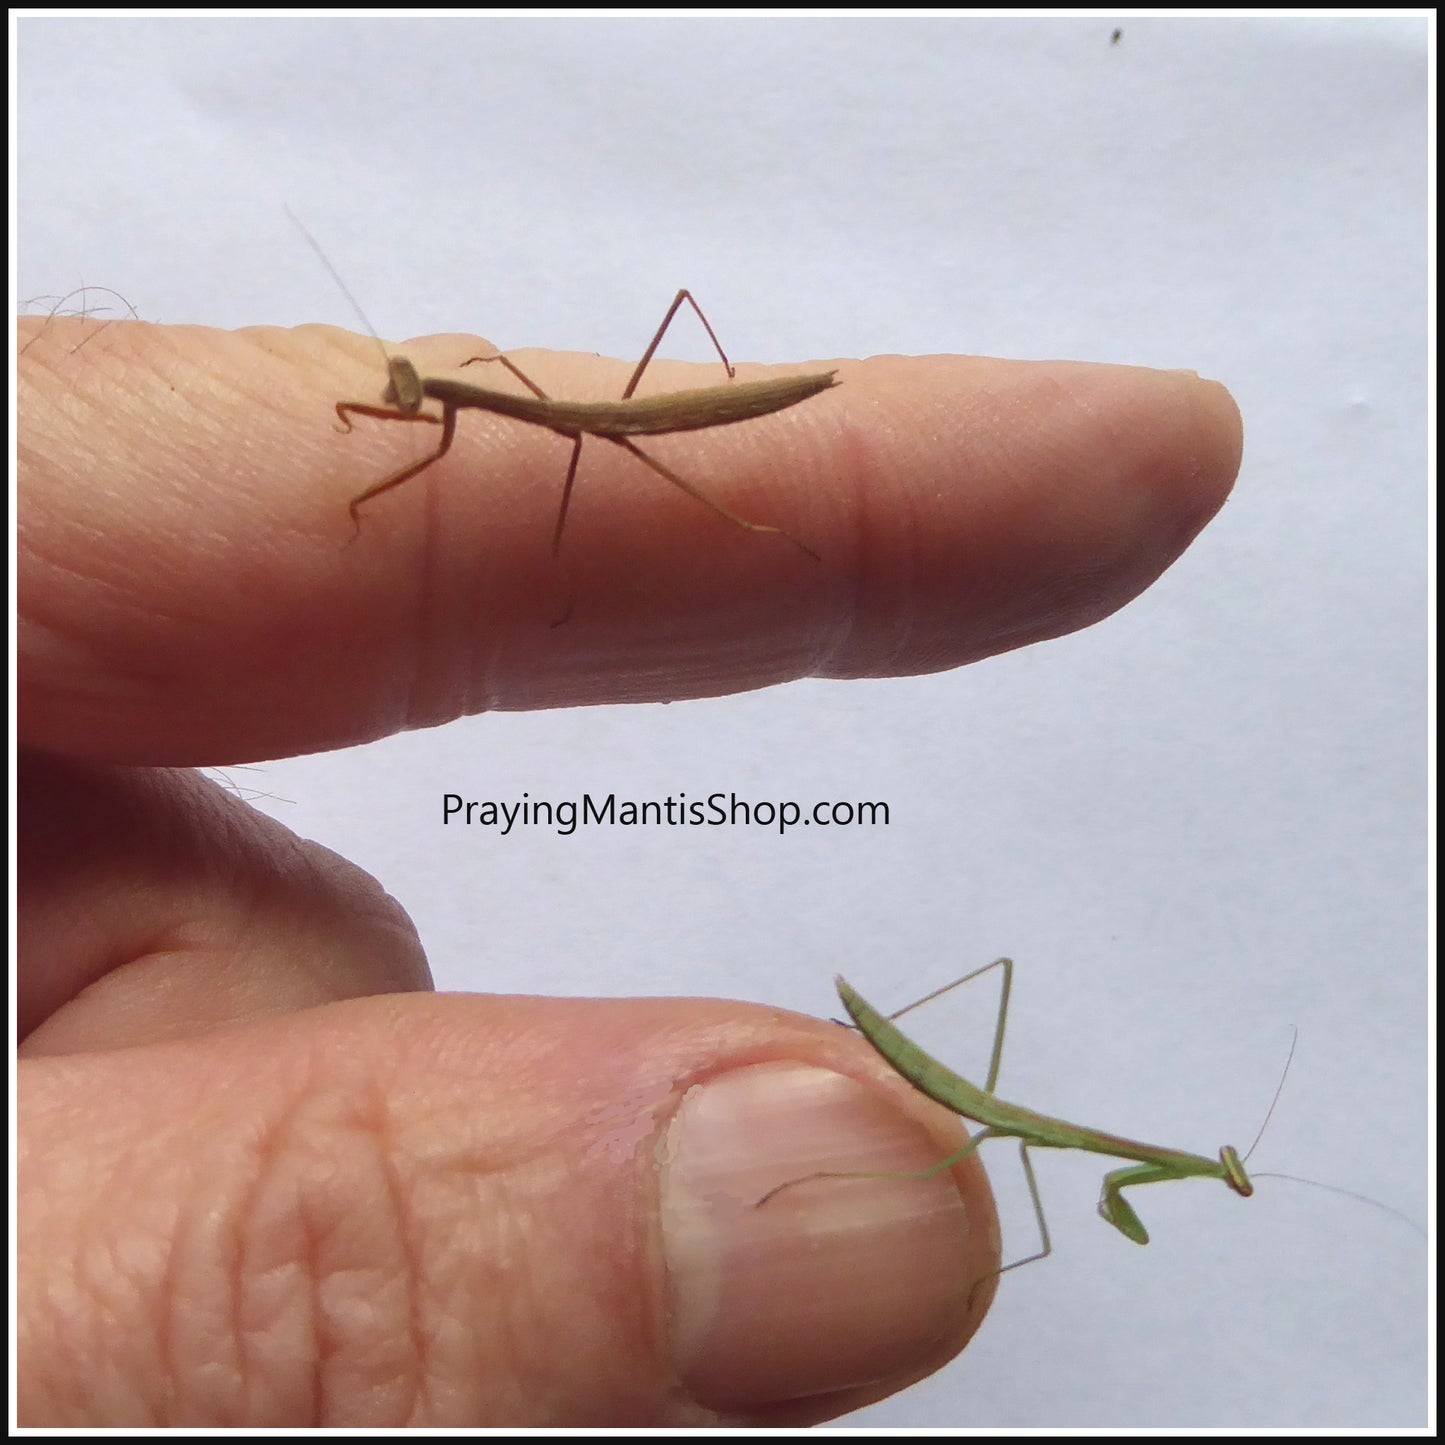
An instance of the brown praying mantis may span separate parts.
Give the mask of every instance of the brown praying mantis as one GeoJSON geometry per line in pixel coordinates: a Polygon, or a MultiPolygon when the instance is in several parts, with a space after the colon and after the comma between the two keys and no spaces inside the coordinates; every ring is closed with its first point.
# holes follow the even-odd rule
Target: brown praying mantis
{"type": "MultiPolygon", "coordinates": [[[[638,447],[630,438],[702,430],[758,418],[788,409],[836,385],[835,370],[639,397],[633,395],[671,322],[685,301],[695,310],[732,380],[736,373],[693,295],[684,288],[677,293],[618,401],[576,402],[552,399],[504,355],[470,358],[461,365],[497,361],[533,394],[523,396],[444,377],[422,376],[407,358],[386,356],[388,380],[380,403],[338,402],[335,409],[344,431],[352,431],[352,416],[440,425],[441,437],[435,450],[366,488],[349,502],[350,516],[359,531],[360,506],[410,480],[439,461],[453,445],[459,410],[472,408],[514,418],[572,439],[573,447],[552,539],[553,555],[559,551],[573,490],[584,437],[590,435],[611,442],[734,525],[749,532],[780,534],[816,561],[820,554],[781,527],[747,520],[638,447]],[[427,399],[441,404],[439,416],[422,409],[427,399]]],[[[317,242],[292,218],[367,326],[365,315],[317,242]]]]}

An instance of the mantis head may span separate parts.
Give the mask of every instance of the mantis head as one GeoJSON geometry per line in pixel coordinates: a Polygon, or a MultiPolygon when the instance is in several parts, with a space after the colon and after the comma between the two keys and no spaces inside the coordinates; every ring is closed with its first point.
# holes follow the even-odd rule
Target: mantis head
{"type": "Polygon", "coordinates": [[[1148,1232],[1123,1194],[1124,1188],[1196,1177],[1219,1178],[1243,1198],[1252,1195],[1254,1188],[1237,1151],[1231,1146],[1222,1146],[1218,1164],[1201,1156],[1158,1151],[1157,1162],[1148,1162],[1106,1174],[1098,1208],[1099,1216],[1135,1243],[1145,1245],[1149,1240],[1148,1232]]]}
{"type": "Polygon", "coordinates": [[[1221,1176],[1228,1186],[1243,1197],[1250,1197],[1254,1191],[1253,1183],[1246,1173],[1239,1155],[1232,1146],[1222,1146],[1220,1153],[1220,1162],[1223,1172],[1221,1176]]]}
{"type": "Polygon", "coordinates": [[[388,383],[382,397],[384,402],[395,406],[404,413],[413,414],[419,411],[423,400],[422,384],[414,364],[404,357],[387,357],[388,383]]]}

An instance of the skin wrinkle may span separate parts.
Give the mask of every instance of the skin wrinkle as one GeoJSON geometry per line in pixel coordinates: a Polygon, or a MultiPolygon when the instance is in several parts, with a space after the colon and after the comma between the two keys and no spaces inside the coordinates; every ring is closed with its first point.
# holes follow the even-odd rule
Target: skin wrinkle
{"type": "MultiPolygon", "coordinates": [[[[395,650],[392,693],[397,700],[391,730],[408,731],[435,726],[466,714],[468,702],[481,696],[484,710],[497,710],[503,703],[487,680],[495,674],[495,660],[507,644],[507,635],[500,629],[484,633],[493,662],[488,667],[476,655],[476,638],[448,625],[448,618],[478,616],[484,611],[474,587],[482,580],[476,567],[448,564],[454,552],[447,544],[456,532],[446,526],[444,492],[455,464],[451,455],[407,483],[406,493],[413,497],[420,539],[414,553],[416,577],[405,589],[411,622],[409,643],[395,650]],[[460,596],[458,605],[451,604],[445,584],[460,596]]],[[[476,426],[465,437],[459,428],[454,453],[464,460],[469,445],[474,450],[481,439],[476,426]]],[[[361,524],[365,529],[370,509],[362,513],[361,524]]]]}
{"type": "Polygon", "coordinates": [[[310,1337],[303,1357],[312,1362],[309,1372],[311,1421],[324,1421],[331,1418],[326,1412],[326,1373],[327,1355],[324,1323],[323,1280],[315,1262],[319,1260],[319,1250],[304,1194],[296,1212],[302,1235],[301,1273],[304,1284],[303,1294],[308,1306],[306,1317],[311,1324],[310,1337]]]}
{"type": "MultiPolygon", "coordinates": [[[[315,1100],[310,1104],[303,1098],[273,1130],[269,1141],[262,1146],[263,1160],[269,1158],[273,1162],[259,1170],[259,1177],[267,1180],[267,1185],[257,1185],[257,1192],[263,1193],[267,1186],[275,1185],[278,1173],[285,1173],[288,1169],[289,1135],[305,1133],[297,1119],[315,1108],[315,1100]]],[[[325,1235],[328,1228],[321,1219],[329,1207],[321,1197],[317,1203],[315,1195],[313,1207],[303,1210],[303,1216],[310,1227],[305,1247],[301,1252],[302,1259],[309,1262],[308,1276],[323,1283],[327,1272],[325,1235]]],[[[385,1117],[383,1100],[383,1117],[362,1117],[357,1119],[358,1133],[377,1138],[377,1157],[387,1157],[387,1143],[379,1136],[390,1131],[389,1120],[385,1117]]],[[[405,1214],[406,1210],[398,1181],[387,1181],[387,1190],[393,1201],[393,1217],[405,1214]]],[[[419,1277],[420,1266],[415,1256],[408,1256],[407,1265],[412,1281],[419,1277]]],[[[317,1318],[324,1318],[320,1301],[314,1303],[317,1318]]],[[[184,1273],[172,1273],[172,1279],[185,1284],[184,1273]]],[[[329,1396],[322,1379],[320,1398],[326,1401],[329,1396]]],[[[412,1311],[413,1322],[420,1317],[414,1304],[412,1311]]],[[[167,1290],[176,1299],[176,1284],[167,1290]]],[[[243,1235],[254,1231],[254,1223],[243,1235]]],[[[257,1208],[251,1205],[250,1211],[253,1215],[257,1208]]],[[[353,1111],[354,1103],[347,1111],[353,1111]]]]}
{"type": "MultiPolygon", "coordinates": [[[[917,645],[938,634],[937,605],[931,593],[940,585],[938,569],[920,564],[935,539],[925,520],[928,502],[916,484],[902,483],[882,521],[876,520],[874,491],[863,485],[860,478],[896,470],[907,479],[930,461],[931,449],[920,442],[942,445],[945,435],[938,425],[924,425],[925,413],[910,401],[888,407],[876,402],[866,431],[845,415],[839,430],[858,441],[852,475],[859,479],[853,489],[859,537],[874,540],[875,551],[886,543],[889,552],[870,566],[867,551],[860,546],[852,569],[856,578],[853,608],[855,626],[814,675],[843,678],[917,674],[959,664],[955,655],[917,645]],[[926,589],[900,587],[897,578],[914,577],[926,580],[926,589]],[[873,578],[882,579],[882,588],[874,588],[871,608],[862,604],[873,578]],[[901,450],[902,456],[889,467],[888,452],[901,450]]],[[[985,448],[969,469],[989,475],[996,490],[998,479],[990,470],[995,456],[985,448]]],[[[969,446],[976,448],[989,434],[989,417],[983,417],[979,426],[970,428],[969,446]]],[[[965,474],[940,478],[935,491],[971,485],[965,474]]],[[[975,555],[966,564],[969,576],[985,576],[975,555]]],[[[967,660],[994,652],[991,638],[967,660]]],[[[981,405],[977,400],[967,402],[967,415],[977,417],[981,405]]],[[[988,592],[984,590],[980,619],[988,618],[988,592]]],[[[904,362],[920,359],[892,358],[904,362]]]]}
{"type": "MultiPolygon", "coordinates": [[[[383,1091],[367,1083],[360,1098],[339,1098],[334,1088],[328,1088],[316,1102],[324,1116],[337,1115],[323,1125],[321,1144],[329,1160],[334,1149],[342,1169],[350,1175],[360,1163],[362,1173],[374,1174],[379,1188],[357,1190],[343,1187],[337,1190],[344,1208],[346,1197],[384,1198],[389,1206],[384,1216],[391,1245],[386,1252],[377,1283],[366,1290],[368,1300],[385,1291],[386,1282],[398,1277],[406,1295],[405,1320],[410,1331],[417,1372],[424,1375],[427,1356],[419,1324],[424,1268],[409,1242],[414,1234],[424,1240],[427,1232],[408,1221],[416,1213],[399,1181],[393,1156],[397,1138],[390,1126],[391,1114],[383,1091]]],[[[370,1354],[371,1341],[358,1337],[348,1318],[337,1322],[338,1304],[326,1305],[328,1279],[341,1285],[344,1313],[352,1312],[350,1280],[359,1271],[350,1258],[355,1245],[347,1236],[347,1220],[335,1217],[329,1189],[302,1211],[312,1229],[308,1252],[309,1274],[315,1283],[320,1402],[314,1422],[345,1419],[344,1412],[334,1409],[332,1399],[347,1399],[351,1391],[328,1380],[328,1365],[338,1368],[348,1382],[357,1372],[356,1355],[370,1354]]],[[[412,1409],[418,1397],[418,1376],[406,1382],[412,1409]]],[[[388,1418],[395,1418],[393,1401],[387,1398],[384,1408],[388,1418]]],[[[307,1178],[303,1172],[297,1182],[304,1192],[307,1178]]],[[[308,1143],[307,1154],[315,1154],[316,1148],[308,1143]]],[[[335,1165],[326,1171],[328,1185],[335,1165]]],[[[307,1130],[315,1126],[308,1116],[307,1130]]],[[[386,1310],[391,1319],[399,1312],[386,1310]]]]}
{"type": "MultiPolygon", "coordinates": [[[[168,1240],[157,1298],[160,1304],[156,1321],[159,1362],[158,1376],[163,1388],[181,1398],[185,1377],[178,1340],[183,1335],[184,1323],[177,1317],[185,1292],[182,1276],[182,1241],[173,1235],[168,1240]]],[[[164,1417],[164,1408],[160,1400],[151,1401],[152,1417],[147,1423],[159,1424],[164,1417]]],[[[206,1216],[202,1211],[200,1217],[203,1222],[206,1216]]],[[[180,1217],[186,1217],[183,1209],[180,1217]]]]}
{"type": "MultiPolygon", "coordinates": [[[[433,673],[446,673],[440,640],[449,637],[441,591],[446,550],[436,474],[430,471],[412,481],[424,480],[419,508],[420,542],[414,553],[417,572],[406,594],[415,600],[409,613],[414,623],[410,646],[394,651],[394,664],[398,670],[394,691],[397,702],[397,726],[400,731],[413,730],[444,719],[444,713],[432,719],[424,699],[437,690],[428,680],[433,673]],[[407,664],[405,676],[399,675],[402,664],[407,664]]],[[[443,695],[456,692],[443,684],[443,695]]]]}
{"type": "Polygon", "coordinates": [[[169,1384],[168,1397],[159,1403],[156,1424],[200,1423],[210,1419],[216,1406],[225,1422],[238,1423],[246,1418],[247,1397],[242,1335],[224,1333],[234,1320],[245,1286],[244,1276],[237,1275],[225,1300],[216,1298],[215,1281],[219,1274],[230,1278],[237,1247],[234,1204],[227,1198],[218,1199],[208,1171],[199,1177],[187,1178],[188,1191],[198,1202],[197,1207],[183,1211],[173,1250],[177,1262],[167,1294],[170,1343],[163,1377],[169,1384]]]}
{"type": "MultiPolygon", "coordinates": [[[[853,671],[843,660],[861,646],[868,648],[871,670],[900,656],[916,627],[910,615],[906,622],[902,614],[904,607],[911,613],[917,604],[917,597],[899,598],[899,618],[892,630],[898,640],[891,648],[880,648],[877,641],[863,642],[864,637],[877,637],[883,616],[877,579],[887,575],[888,568],[877,565],[876,553],[891,528],[875,525],[873,493],[861,480],[881,470],[871,438],[887,431],[890,441],[898,427],[864,429],[845,416],[838,427],[839,442],[846,451],[847,465],[841,470],[849,479],[853,505],[850,513],[856,518],[844,576],[848,578],[848,603],[839,608],[839,624],[832,632],[832,642],[826,652],[813,660],[812,677],[827,679],[851,676],[853,671]],[[864,602],[871,592],[875,602],[871,610],[864,602]]],[[[893,511],[894,527],[901,516],[906,524],[909,551],[916,556],[916,510],[912,505],[915,493],[910,487],[902,493],[910,505],[893,511]]]]}
{"type": "MultiPolygon", "coordinates": [[[[354,1338],[347,1323],[337,1328],[326,1301],[327,1281],[345,1280],[357,1271],[347,1258],[330,1258],[339,1249],[344,1256],[354,1249],[347,1217],[336,1213],[352,1199],[385,1197],[393,1203],[386,1215],[397,1248],[382,1252],[385,1259],[400,1254],[402,1279],[415,1299],[416,1264],[407,1244],[409,1236],[399,1189],[390,1183],[385,1136],[388,1113],[384,1097],[362,1081],[362,1096],[343,1095],[331,1083],[315,1094],[307,1083],[257,1144],[257,1160],[248,1197],[237,1203],[237,1340],[244,1342],[252,1332],[239,1319],[248,1312],[247,1295],[273,1280],[279,1270],[294,1277],[294,1283],[284,1287],[276,1310],[263,1312],[265,1321],[280,1319],[286,1325],[298,1304],[305,1303],[306,1344],[287,1352],[288,1361],[311,1359],[307,1388],[311,1423],[340,1418],[329,1413],[334,1392],[327,1370],[339,1361],[337,1346],[354,1338]],[[298,1239],[272,1241],[277,1220],[291,1219],[301,1230],[298,1239]],[[382,1187],[360,1188],[335,1182],[357,1174],[358,1163],[382,1187]],[[295,1196],[294,1210],[276,1201],[295,1196]]],[[[237,1376],[240,1397],[250,1400],[246,1374],[237,1376]]],[[[282,1419],[290,1419],[281,1397],[282,1419]]],[[[339,1398],[351,1398],[344,1388],[339,1398]]]]}
{"type": "Polygon", "coordinates": [[[236,1361],[240,1391],[246,1403],[245,1417],[250,1419],[252,1399],[247,1383],[261,1374],[249,1348],[250,1334],[245,1325],[243,1304],[246,1261],[245,1248],[246,1220],[254,1215],[260,1187],[260,1175],[250,1175],[237,1205],[237,1225],[225,1253],[231,1327],[236,1344],[236,1361]]]}
{"type": "MultiPolygon", "coordinates": [[[[154,1295],[156,1308],[149,1321],[153,1334],[150,1341],[111,1341],[103,1335],[93,1342],[106,1370],[123,1380],[130,1377],[126,1362],[154,1352],[160,1366],[159,1380],[179,1383],[182,1378],[174,1304],[184,1295],[178,1283],[182,1276],[184,1237],[178,1239],[171,1227],[173,1218],[185,1219],[184,1211],[170,1205],[138,1241],[132,1238],[130,1256],[115,1252],[106,1220],[115,1197],[150,1200],[157,1173],[175,1169],[168,1161],[158,1172],[153,1156],[165,1157],[161,1140],[145,1140],[139,1154],[133,1149],[122,1154],[104,1169],[104,1177],[90,1194],[89,1220],[81,1218],[76,1237],[96,1241],[107,1251],[103,1259],[85,1249],[78,1255],[84,1290],[95,1302],[94,1318],[103,1322],[128,1316],[122,1298],[133,1293],[138,1300],[149,1296],[148,1281],[152,1252],[159,1263],[160,1289],[154,1295]]],[[[161,1414],[158,1399],[130,1397],[129,1402],[137,1418],[126,1423],[151,1423],[161,1414]]],[[[94,1383],[93,1370],[86,1375],[94,1383]]]]}
{"type": "Polygon", "coordinates": [[[854,499],[852,507],[843,513],[855,518],[846,552],[848,564],[839,570],[844,581],[843,594],[835,608],[835,620],[825,629],[815,627],[818,639],[805,675],[815,678],[826,678],[832,673],[832,664],[856,638],[860,620],[864,613],[862,601],[869,589],[870,570],[870,539],[878,535],[871,525],[871,495],[861,478],[869,473],[864,458],[870,453],[863,432],[845,413],[838,421],[834,430],[833,451],[841,460],[830,470],[835,479],[840,475],[849,481],[848,490],[854,499]]]}
{"type": "MultiPolygon", "coordinates": [[[[254,1144],[255,1163],[245,1174],[246,1186],[236,1206],[233,1258],[235,1266],[233,1314],[237,1321],[237,1341],[248,1340],[256,1330],[244,1322],[258,1281],[270,1281],[279,1274],[288,1275],[275,1309],[265,1319],[267,1330],[275,1319],[285,1330],[297,1305],[307,1305],[299,1320],[305,1339],[294,1357],[317,1362],[306,1372],[312,1420],[319,1420],[319,1361],[316,1346],[319,1311],[315,1271],[305,1265],[311,1254],[307,1214],[299,1206],[292,1217],[292,1229],[299,1231],[299,1238],[288,1242],[284,1262],[278,1262],[276,1248],[269,1242],[275,1228],[265,1218],[276,1213],[268,1198],[274,1190],[277,1162],[284,1152],[283,1138],[289,1133],[299,1105],[293,1103],[268,1125],[254,1144]],[[258,1256],[267,1263],[258,1266],[258,1256]]],[[[245,1402],[247,1417],[252,1418],[251,1374],[240,1373],[237,1390],[245,1402]]],[[[259,1359],[256,1383],[262,1385],[267,1362],[259,1359]]],[[[238,1366],[245,1362],[246,1350],[239,1348],[238,1366]]]]}
{"type": "MultiPolygon", "coordinates": [[[[412,1345],[411,1355],[415,1368],[408,1382],[409,1402],[401,1413],[409,1420],[416,1420],[419,1400],[424,1397],[424,1385],[428,1372],[429,1352],[426,1345],[427,1336],[422,1321],[422,1283],[426,1276],[420,1253],[421,1244],[413,1245],[412,1240],[425,1240],[428,1236],[423,1228],[410,1229],[401,1224],[398,1231],[407,1293],[407,1319],[412,1345]]],[[[400,1151],[396,1147],[399,1139],[392,1127],[393,1117],[384,1094],[378,1091],[374,1099],[377,1114],[376,1137],[379,1169],[387,1188],[394,1218],[401,1222],[416,1211],[407,1209],[408,1194],[405,1179],[397,1163],[400,1151]]]]}
{"type": "MultiPolygon", "coordinates": [[[[408,1254],[406,1264],[411,1303],[409,1311],[418,1358],[422,1363],[420,1378],[412,1387],[412,1407],[399,1415],[394,1407],[386,1408],[386,1422],[401,1418],[416,1426],[432,1422],[424,1407],[428,1397],[422,1382],[428,1377],[426,1342],[425,1311],[421,1304],[422,1286],[428,1277],[424,1261],[408,1254]]],[[[504,1185],[526,1167],[527,1156],[509,1154],[506,1163],[487,1170],[485,1176],[477,1175],[478,1160],[473,1150],[464,1148],[460,1155],[440,1161],[434,1159],[422,1167],[421,1181],[443,1182],[442,1202],[457,1197],[450,1183],[465,1183],[473,1192],[479,1178],[486,1177],[504,1185]]],[[[527,1363],[520,1341],[536,1335],[532,1322],[512,1321],[505,1313],[496,1322],[515,1369],[520,1371],[527,1363]]],[[[501,1268],[507,1249],[497,1250],[495,1239],[481,1258],[493,1260],[491,1285],[488,1296],[503,1301],[517,1282],[501,1268]]],[[[323,1290],[327,1270],[324,1241],[318,1237],[311,1246],[312,1270],[323,1290]]],[[[483,1209],[484,1218],[505,1222],[515,1212],[493,1199],[483,1209]]],[[[396,1187],[392,1188],[393,1215],[403,1219],[410,1210],[396,1187]]],[[[320,1409],[329,1410],[334,1390],[322,1375],[320,1387],[320,1409]]],[[[546,1396],[553,1381],[544,1369],[536,1387],[539,1399],[546,1396]]],[[[322,1351],[325,1355],[325,1305],[318,1303],[322,1351]]],[[[533,1159],[539,1162],[550,1156],[544,1140],[537,1145],[533,1159]]],[[[518,1249],[511,1253],[524,1262],[531,1252],[524,1240],[518,1249]]],[[[366,1126],[383,1132],[388,1126],[384,1118],[366,1126]]],[[[399,1238],[408,1238],[408,1231],[398,1223],[399,1238]]],[[[379,1158],[387,1157],[387,1146],[379,1144],[379,1158]]],[[[322,1421],[336,1418],[330,1413],[312,1417],[322,1421]]],[[[315,1209],[305,1215],[315,1225],[315,1209]]],[[[523,1193],[534,1193],[533,1185],[527,1185],[523,1193]]],[[[393,1149],[393,1154],[400,1158],[400,1150],[393,1149]]]]}
{"type": "MultiPolygon", "coordinates": [[[[81,1210],[77,1235],[81,1241],[91,1241],[88,1248],[84,1243],[77,1249],[72,1277],[73,1295],[69,1303],[72,1311],[82,1316],[82,1302],[93,1303],[92,1319],[104,1320],[113,1313],[124,1313],[117,1299],[128,1279],[112,1252],[102,1259],[94,1241],[110,1242],[102,1227],[91,1225],[90,1220],[100,1217],[105,1209],[105,1193],[98,1189],[91,1198],[89,1207],[81,1210]]],[[[99,1372],[113,1376],[124,1374],[108,1352],[100,1355],[99,1372]]],[[[63,1331],[63,1321],[68,1311],[62,1309],[50,1323],[69,1347],[71,1342],[63,1331]]],[[[80,1352],[87,1353],[84,1341],[80,1352]]]]}
{"type": "MultiPolygon", "coordinates": [[[[307,1170],[286,1181],[287,1193],[294,1189],[300,1201],[297,1213],[304,1229],[304,1250],[301,1260],[302,1272],[307,1283],[315,1347],[311,1353],[315,1363],[312,1381],[312,1423],[345,1418],[332,1412],[333,1389],[330,1378],[337,1363],[338,1341],[346,1341],[346,1330],[337,1331],[326,1298],[328,1285],[338,1274],[338,1264],[328,1259],[338,1224],[330,1217],[335,1213],[328,1199],[335,1164],[329,1157],[324,1159],[318,1187],[308,1187],[307,1170]]],[[[351,1172],[354,1145],[368,1131],[358,1118],[342,1140],[342,1129],[338,1128],[336,1142],[345,1150],[347,1172],[351,1172]]],[[[334,1097],[334,1089],[327,1088],[317,1101],[304,1096],[295,1112],[299,1116],[312,1116],[315,1105],[334,1097]]],[[[308,1140],[304,1153],[313,1160],[318,1148],[308,1140]]],[[[307,1117],[302,1131],[308,1133],[315,1128],[315,1117],[307,1117]]],[[[371,1191],[357,1191],[364,1197],[373,1196],[371,1191]]],[[[387,1216],[395,1223],[394,1211],[387,1216]]],[[[330,1141],[323,1135],[323,1146],[330,1141]]]]}

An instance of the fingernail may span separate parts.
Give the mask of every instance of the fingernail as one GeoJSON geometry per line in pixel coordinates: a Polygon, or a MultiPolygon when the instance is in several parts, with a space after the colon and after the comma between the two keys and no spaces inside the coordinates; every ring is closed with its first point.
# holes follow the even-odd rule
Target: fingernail
{"type": "Polygon", "coordinates": [[[904,1376],[938,1355],[941,1341],[954,1337],[967,1311],[979,1231],[997,1233],[994,1219],[971,1219],[948,1171],[933,1180],[858,1178],[807,1179],[758,1204],[776,1186],[821,1171],[920,1171],[940,1162],[940,1142],[881,1093],[837,1072],[780,1062],[741,1069],[698,1085],[685,1096],[663,1141],[662,1236],[669,1281],[671,1339],[680,1376],[696,1400],[717,1409],[755,1408],[904,1376]]]}

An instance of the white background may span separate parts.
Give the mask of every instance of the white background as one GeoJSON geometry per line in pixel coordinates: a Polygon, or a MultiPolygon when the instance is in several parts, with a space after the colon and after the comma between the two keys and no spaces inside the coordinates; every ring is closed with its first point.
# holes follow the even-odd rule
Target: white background
{"type": "MultiPolygon", "coordinates": [[[[764,361],[947,351],[1194,368],[1231,386],[1247,425],[1236,496],[1185,557],[1147,595],[1090,631],[941,676],[855,683],[811,682],[712,701],[484,717],[238,776],[277,817],[372,869],[415,917],[441,987],[578,994],[720,994],[827,1015],[838,968],[881,1006],[897,1005],[1005,951],[1021,963],[1000,1092],[1022,1103],[1183,1148],[1249,1143],[1297,1024],[1299,1053],[1255,1165],[1351,1186],[1425,1220],[1427,1038],[1425,800],[1427,24],[1423,18],[1164,19],[28,19],[19,26],[19,297],[111,285],[151,320],[229,325],[356,321],[282,211],[300,212],[386,337],[475,329],[495,341],[637,356],[676,285],[694,288],[734,358],[764,361]],[[441,797],[697,796],[721,789],[756,799],[886,799],[887,830],[464,831],[440,826],[441,797]]],[[[848,1422],[873,1425],[1408,1426],[1425,1420],[1426,1245],[1410,1228],[1355,1201],[1268,1180],[1247,1203],[1205,1180],[1136,1195],[1154,1243],[1136,1249],[1093,1215],[1101,1160],[1040,1155],[1055,1257],[1009,1276],[975,1345],[940,1375],[848,1422]]],[[[963,991],[915,1022],[921,1039],[977,1078],[991,998],[963,991]]],[[[1008,1249],[1027,1253],[1034,1228],[1009,1146],[994,1146],[1008,1249]]],[[[704,360],[707,342],[684,323],[663,351],[704,360]]]]}

